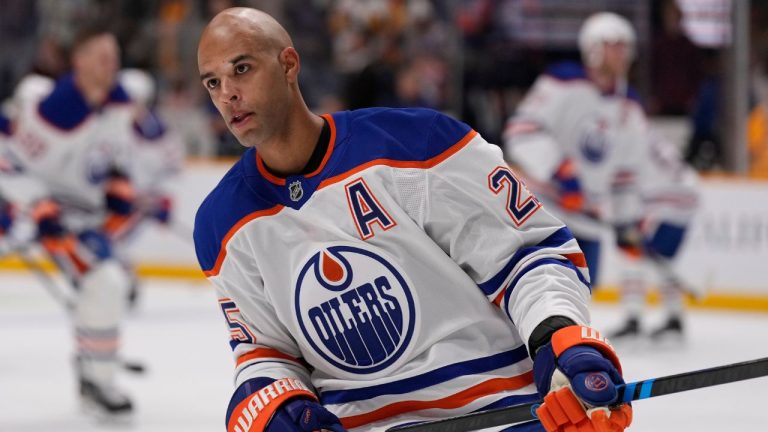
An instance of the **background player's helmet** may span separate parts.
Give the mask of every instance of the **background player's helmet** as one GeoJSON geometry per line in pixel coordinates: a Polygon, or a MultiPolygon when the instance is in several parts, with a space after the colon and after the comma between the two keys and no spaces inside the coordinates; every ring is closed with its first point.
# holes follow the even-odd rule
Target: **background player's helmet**
{"type": "Polygon", "coordinates": [[[124,69],[120,72],[118,80],[131,99],[133,101],[144,106],[149,107],[153,102],[156,90],[155,82],[152,76],[143,70],[130,68],[132,69],[124,69]]]}
{"type": "Polygon", "coordinates": [[[578,38],[579,46],[583,60],[587,66],[594,67],[600,65],[603,60],[603,44],[607,42],[625,42],[629,51],[629,61],[633,60],[636,38],[635,32],[629,21],[623,17],[617,14],[609,12],[601,12],[591,16],[585,20],[580,30],[578,38]]]}

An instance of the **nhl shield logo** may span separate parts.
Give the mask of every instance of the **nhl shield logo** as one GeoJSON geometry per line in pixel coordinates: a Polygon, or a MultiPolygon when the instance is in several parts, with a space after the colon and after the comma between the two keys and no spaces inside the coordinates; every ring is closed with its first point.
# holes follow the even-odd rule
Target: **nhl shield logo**
{"type": "Polygon", "coordinates": [[[291,183],[290,183],[289,187],[290,199],[295,202],[297,202],[301,200],[303,196],[303,188],[301,182],[297,180],[291,183]]]}

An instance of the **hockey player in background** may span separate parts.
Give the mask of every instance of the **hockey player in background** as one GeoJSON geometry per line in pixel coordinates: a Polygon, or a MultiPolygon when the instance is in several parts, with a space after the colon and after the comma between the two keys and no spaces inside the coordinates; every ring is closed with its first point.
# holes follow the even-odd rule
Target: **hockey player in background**
{"type": "Polygon", "coordinates": [[[631,185],[614,184],[615,188],[631,187],[636,189],[619,195],[618,205],[624,208],[624,220],[616,226],[617,243],[622,252],[623,264],[620,283],[622,301],[626,315],[623,323],[611,333],[611,339],[630,338],[642,335],[641,319],[645,305],[649,275],[646,268],[656,269],[658,290],[664,311],[663,322],[647,334],[653,341],[660,341],[670,336],[678,340],[683,334],[684,301],[687,296],[698,295],[677,276],[675,263],[698,204],[698,174],[684,162],[679,148],[652,129],[649,134],[644,156],[641,160],[638,179],[631,185]]]}
{"type": "Polygon", "coordinates": [[[631,406],[618,400],[613,384],[624,382],[616,352],[589,326],[589,278],[583,254],[568,229],[545,209],[508,168],[501,153],[468,126],[432,110],[376,108],[316,115],[309,111],[298,88],[299,58],[285,29],[270,16],[254,9],[235,8],[222,11],[206,26],[197,49],[201,81],[235,137],[248,149],[205,200],[197,212],[194,237],[199,263],[219,294],[219,304],[228,325],[236,364],[234,392],[226,414],[228,432],[284,432],[324,430],[381,431],[394,425],[449,417],[480,410],[545,399],[537,412],[541,422],[488,429],[527,431],[622,431],[631,423],[631,406]]]}
{"type": "MultiPolygon", "coordinates": [[[[539,193],[543,202],[571,228],[586,256],[593,284],[598,283],[601,240],[608,226],[612,226],[622,257],[620,289],[625,296],[629,317],[615,335],[639,334],[637,300],[645,297],[645,278],[640,267],[643,260],[650,260],[657,266],[665,266],[678,250],[684,231],[683,220],[690,218],[691,211],[660,211],[662,183],[672,186],[666,179],[679,174],[665,174],[670,156],[666,155],[664,165],[659,165],[658,146],[649,132],[648,121],[635,93],[627,84],[627,74],[634,56],[636,37],[632,26],[624,17],[605,11],[589,17],[582,26],[578,41],[583,63],[567,62],[556,64],[540,77],[508,123],[504,136],[505,155],[512,165],[519,168],[534,191],[539,193]]],[[[670,317],[678,316],[682,309],[677,288],[672,288],[668,280],[660,286],[669,299],[670,317]]],[[[677,187],[691,194],[690,185],[677,187]]],[[[674,327],[679,321],[671,318],[670,322],[674,327]]]]}
{"type": "Polygon", "coordinates": [[[169,129],[154,108],[156,96],[156,87],[153,77],[142,69],[122,69],[118,76],[118,82],[123,87],[133,103],[133,119],[132,132],[129,141],[131,155],[126,168],[136,194],[133,214],[137,221],[125,225],[127,229],[112,237],[116,244],[115,254],[129,272],[132,278],[131,288],[129,292],[130,305],[135,305],[139,294],[139,281],[127,250],[130,242],[140,234],[141,227],[152,221],[168,227],[171,223],[173,202],[169,188],[169,182],[180,173],[183,166],[185,151],[182,139],[173,129],[169,129]]]}
{"type": "Polygon", "coordinates": [[[9,152],[22,174],[37,183],[37,197],[28,197],[28,214],[35,222],[37,229],[36,240],[77,289],[72,315],[76,344],[76,365],[80,394],[86,404],[106,414],[123,415],[132,412],[132,401],[117,387],[115,379],[119,363],[120,327],[126,306],[130,277],[112,254],[112,236],[132,220],[135,193],[126,172],[130,149],[129,138],[132,133],[133,110],[127,94],[115,81],[119,65],[119,50],[115,37],[103,29],[89,28],[79,32],[71,46],[72,72],[58,80],[47,90],[44,85],[31,85],[29,94],[20,94],[16,101],[13,134],[9,141],[9,152]]]}

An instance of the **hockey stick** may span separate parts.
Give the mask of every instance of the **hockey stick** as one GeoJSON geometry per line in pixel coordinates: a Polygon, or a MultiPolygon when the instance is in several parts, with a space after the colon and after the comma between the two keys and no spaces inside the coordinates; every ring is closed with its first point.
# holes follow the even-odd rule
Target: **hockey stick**
{"type": "MultiPolygon", "coordinates": [[[[768,357],[754,360],[741,362],[640,381],[617,386],[619,398],[622,402],[628,402],[708,387],[745,380],[768,376],[768,357]]],[[[391,427],[385,432],[462,432],[513,424],[536,419],[535,411],[542,402],[536,402],[527,404],[476,412],[441,420],[391,427]]]]}

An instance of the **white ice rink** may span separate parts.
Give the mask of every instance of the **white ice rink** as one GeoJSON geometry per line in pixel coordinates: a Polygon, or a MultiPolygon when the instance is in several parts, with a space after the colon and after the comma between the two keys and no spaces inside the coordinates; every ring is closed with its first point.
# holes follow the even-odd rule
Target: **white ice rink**
{"type": "MultiPolygon", "coordinates": [[[[80,414],[71,364],[72,341],[69,325],[64,312],[32,277],[21,275],[1,274],[0,279],[0,432],[70,432],[115,431],[170,432],[224,431],[223,419],[230,392],[232,367],[226,331],[212,291],[206,283],[147,281],[139,307],[130,316],[124,334],[123,352],[127,358],[141,360],[149,369],[144,376],[124,375],[120,380],[133,396],[137,409],[134,421],[128,425],[102,425],[80,414]]],[[[619,346],[626,377],[632,381],[768,356],[768,315],[726,312],[692,311],[688,320],[688,339],[683,347],[619,346]]],[[[768,431],[768,377],[635,402],[633,431],[768,431]]],[[[619,317],[616,307],[599,305],[594,308],[594,326],[603,329],[611,327],[619,317]]],[[[648,320],[654,324],[657,318],[652,311],[648,320]]]]}

